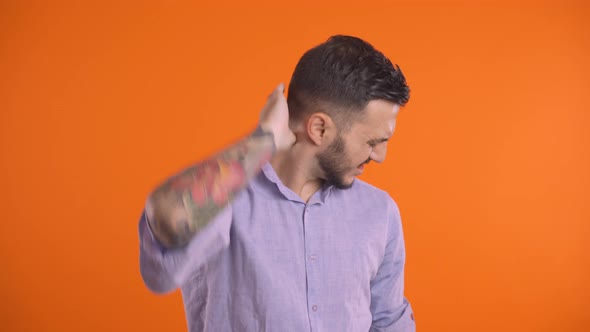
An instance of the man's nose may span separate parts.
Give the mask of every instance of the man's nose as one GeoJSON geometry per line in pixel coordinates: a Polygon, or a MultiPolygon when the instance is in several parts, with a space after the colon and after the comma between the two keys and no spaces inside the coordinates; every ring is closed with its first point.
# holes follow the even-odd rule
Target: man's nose
{"type": "Polygon", "coordinates": [[[385,159],[387,152],[387,144],[388,143],[384,142],[381,144],[379,144],[373,148],[372,152],[370,156],[370,159],[378,163],[382,163],[385,159]]]}

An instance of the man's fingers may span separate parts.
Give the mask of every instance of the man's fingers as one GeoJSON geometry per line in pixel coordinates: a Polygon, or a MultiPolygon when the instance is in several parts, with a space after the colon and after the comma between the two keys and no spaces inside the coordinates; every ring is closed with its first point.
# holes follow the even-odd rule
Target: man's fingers
{"type": "Polygon", "coordinates": [[[279,94],[284,93],[285,88],[284,83],[280,83],[271,93],[268,97],[269,99],[274,95],[275,95],[279,94]]]}

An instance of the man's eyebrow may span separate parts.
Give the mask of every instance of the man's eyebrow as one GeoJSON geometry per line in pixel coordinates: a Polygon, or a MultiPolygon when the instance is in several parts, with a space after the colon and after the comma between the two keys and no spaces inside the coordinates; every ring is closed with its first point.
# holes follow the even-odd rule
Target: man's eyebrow
{"type": "Polygon", "coordinates": [[[377,139],[372,139],[368,141],[371,143],[380,143],[385,142],[389,140],[389,138],[375,138],[377,139]]]}

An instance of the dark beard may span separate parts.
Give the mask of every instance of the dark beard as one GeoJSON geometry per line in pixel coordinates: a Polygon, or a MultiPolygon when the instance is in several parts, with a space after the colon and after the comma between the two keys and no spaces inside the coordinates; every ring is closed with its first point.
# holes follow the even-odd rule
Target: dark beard
{"type": "Polygon", "coordinates": [[[346,173],[351,170],[347,166],[350,162],[345,154],[345,142],[339,134],[333,143],[329,145],[323,153],[318,154],[318,159],[319,165],[325,175],[327,183],[334,186],[339,189],[349,189],[353,185],[354,180],[349,183],[344,182],[346,173]]]}

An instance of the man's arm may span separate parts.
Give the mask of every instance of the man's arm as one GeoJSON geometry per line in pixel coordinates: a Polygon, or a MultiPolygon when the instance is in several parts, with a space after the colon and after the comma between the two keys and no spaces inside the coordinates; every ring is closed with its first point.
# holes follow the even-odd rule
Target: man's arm
{"type": "Polygon", "coordinates": [[[390,199],[388,215],[390,219],[389,226],[388,243],[386,247],[384,258],[375,277],[371,282],[371,310],[373,321],[369,332],[414,332],[416,330],[412,308],[404,296],[404,281],[405,247],[400,215],[398,208],[394,201],[390,199]]]}
{"type": "Polygon", "coordinates": [[[284,149],[294,144],[295,138],[288,126],[288,111],[282,83],[273,91],[261,113],[259,127],[255,132],[212,158],[187,169],[165,181],[148,198],[146,204],[146,219],[155,238],[166,248],[178,248],[186,245],[194,235],[218,215],[261,169],[264,164],[269,161],[275,151],[284,149]]]}
{"type": "Polygon", "coordinates": [[[175,248],[184,246],[189,242],[193,235],[210,222],[246,185],[250,179],[258,173],[265,162],[269,161],[274,149],[273,134],[259,129],[255,132],[216,156],[187,169],[167,180],[150,195],[146,203],[146,218],[154,235],[161,244],[168,248],[175,248]]]}

